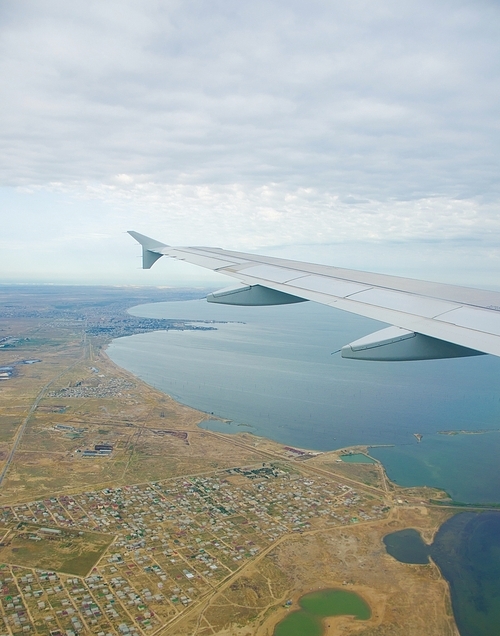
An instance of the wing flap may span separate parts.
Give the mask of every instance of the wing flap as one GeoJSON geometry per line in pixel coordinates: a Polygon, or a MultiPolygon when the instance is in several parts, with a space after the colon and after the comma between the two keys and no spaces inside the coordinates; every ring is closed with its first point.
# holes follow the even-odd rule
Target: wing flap
{"type": "Polygon", "coordinates": [[[455,325],[495,335],[500,337],[500,312],[492,310],[487,310],[471,307],[462,306],[441,316],[437,316],[437,320],[455,325]]]}
{"type": "Polygon", "coordinates": [[[445,312],[460,307],[457,304],[426,297],[412,295],[407,293],[378,288],[372,288],[349,296],[350,299],[366,304],[411,314],[424,317],[434,317],[445,312]]]}

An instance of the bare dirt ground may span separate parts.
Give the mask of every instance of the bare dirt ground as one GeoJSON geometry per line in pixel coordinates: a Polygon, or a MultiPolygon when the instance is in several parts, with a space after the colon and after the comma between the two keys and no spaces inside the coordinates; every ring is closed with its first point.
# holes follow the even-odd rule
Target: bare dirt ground
{"type": "Polygon", "coordinates": [[[408,527],[418,528],[429,539],[449,514],[417,506],[396,509],[386,521],[339,528],[296,536],[289,536],[254,563],[230,586],[221,588],[200,612],[193,612],[185,622],[178,625],[174,633],[185,636],[189,634],[216,634],[220,636],[272,636],[275,625],[290,612],[299,609],[298,600],[303,594],[325,588],[339,588],[355,592],[365,599],[372,611],[372,617],[367,621],[359,621],[349,617],[328,618],[324,622],[325,636],[343,636],[348,634],[410,636],[458,636],[451,609],[448,586],[435,565],[414,565],[399,563],[386,553],[382,540],[384,534],[408,527]],[[284,607],[287,600],[293,601],[291,607],[284,607]]]}
{"type": "MultiPolygon", "coordinates": [[[[372,618],[365,622],[343,617],[325,620],[325,635],[355,634],[372,635],[378,634],[439,635],[457,635],[450,604],[448,587],[434,564],[424,565],[413,565],[399,563],[386,553],[382,540],[384,534],[412,526],[428,536],[433,534],[448,515],[417,506],[395,508],[389,519],[383,522],[339,529],[283,544],[273,556],[275,563],[291,577],[295,594],[292,598],[296,602],[302,593],[318,589],[337,587],[356,592],[366,600],[372,609],[372,618]]],[[[258,632],[259,636],[271,635],[274,624],[280,618],[278,614],[269,619],[258,632]]],[[[281,609],[282,617],[289,610],[281,609]]]]}

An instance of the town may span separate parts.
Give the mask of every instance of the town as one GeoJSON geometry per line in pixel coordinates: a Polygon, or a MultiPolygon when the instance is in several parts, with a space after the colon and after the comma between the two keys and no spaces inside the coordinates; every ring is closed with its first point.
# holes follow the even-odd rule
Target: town
{"type": "Polygon", "coordinates": [[[29,633],[75,636],[83,630],[99,635],[152,633],[176,618],[188,607],[201,601],[212,590],[234,574],[263,550],[285,535],[379,519],[388,513],[379,499],[334,479],[327,483],[304,475],[285,461],[216,471],[206,475],[56,497],[2,508],[0,525],[3,529],[0,559],[9,563],[0,570],[0,605],[6,634],[29,633]],[[64,545],[75,543],[83,534],[87,553],[64,562],[64,545]],[[53,569],[47,567],[46,558],[48,551],[54,564],[53,569]],[[100,551],[93,544],[94,533],[100,543],[100,551]],[[27,543],[31,545],[28,563],[25,556],[27,543]],[[108,541],[103,544],[102,535],[107,535],[108,541]]]}

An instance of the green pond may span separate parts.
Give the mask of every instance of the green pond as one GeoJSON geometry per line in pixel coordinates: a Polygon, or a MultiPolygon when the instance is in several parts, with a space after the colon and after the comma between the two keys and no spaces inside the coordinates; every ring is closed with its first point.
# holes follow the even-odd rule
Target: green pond
{"type": "Polygon", "coordinates": [[[277,625],[274,631],[274,636],[320,636],[323,632],[322,619],[340,615],[351,615],[360,620],[367,620],[371,615],[371,610],[365,601],[355,593],[343,590],[327,589],[305,595],[299,600],[300,610],[291,613],[277,625]]]}
{"type": "Polygon", "coordinates": [[[341,455],[341,460],[348,463],[357,463],[374,464],[377,462],[370,457],[362,453],[352,453],[354,454],[341,455]]]}

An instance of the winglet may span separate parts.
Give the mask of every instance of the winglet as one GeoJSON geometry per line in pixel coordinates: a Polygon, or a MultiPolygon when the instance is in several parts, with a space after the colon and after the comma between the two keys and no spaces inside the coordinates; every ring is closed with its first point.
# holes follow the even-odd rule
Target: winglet
{"type": "Polygon", "coordinates": [[[142,251],[143,259],[143,269],[148,269],[163,255],[160,250],[168,246],[163,243],[134,231],[128,231],[129,234],[137,241],[141,244],[143,252],[142,251]]]}

